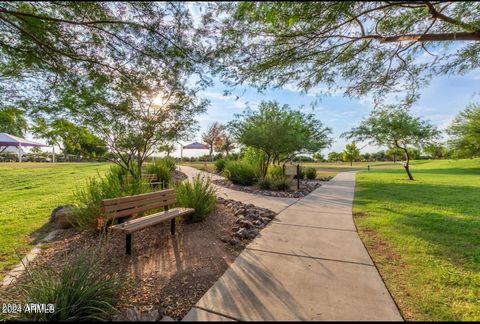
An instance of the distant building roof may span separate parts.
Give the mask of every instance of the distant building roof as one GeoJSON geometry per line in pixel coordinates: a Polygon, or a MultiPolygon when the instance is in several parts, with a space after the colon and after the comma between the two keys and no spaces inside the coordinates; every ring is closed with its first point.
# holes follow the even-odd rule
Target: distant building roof
{"type": "Polygon", "coordinates": [[[0,146],[31,146],[44,147],[48,147],[48,145],[46,145],[29,140],[5,133],[0,133],[0,146]]]}
{"type": "Polygon", "coordinates": [[[201,143],[195,142],[184,146],[183,145],[183,149],[207,149],[210,148],[206,145],[201,143]]]}

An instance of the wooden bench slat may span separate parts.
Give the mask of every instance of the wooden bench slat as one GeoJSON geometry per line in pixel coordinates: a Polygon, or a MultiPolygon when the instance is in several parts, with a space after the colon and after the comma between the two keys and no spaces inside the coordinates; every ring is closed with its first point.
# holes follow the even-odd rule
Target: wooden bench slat
{"type": "Polygon", "coordinates": [[[191,208],[176,208],[170,210],[146,216],[135,219],[118,225],[110,226],[110,229],[117,231],[121,231],[130,234],[134,232],[142,229],[146,227],[152,226],[173,218],[184,215],[189,214],[194,212],[195,210],[191,208]]]}
{"type": "Polygon", "coordinates": [[[155,202],[149,203],[151,204],[142,205],[136,208],[130,208],[115,212],[111,212],[106,215],[109,220],[116,219],[124,217],[143,212],[153,209],[155,209],[167,206],[172,205],[176,202],[176,199],[172,199],[168,200],[159,200],[155,202]]]}
{"type": "Polygon", "coordinates": [[[120,202],[124,202],[137,201],[143,199],[147,199],[151,197],[160,197],[170,195],[175,195],[174,189],[167,189],[165,190],[157,191],[155,192],[142,194],[123,197],[118,198],[106,199],[102,201],[103,206],[107,206],[120,203],[120,202]]]}
{"type": "Polygon", "coordinates": [[[107,205],[103,207],[103,212],[108,214],[109,213],[126,209],[131,208],[138,207],[144,205],[150,204],[155,202],[166,201],[170,201],[173,199],[175,199],[175,195],[171,194],[173,195],[167,195],[158,197],[151,197],[144,199],[142,199],[137,201],[123,202],[119,202],[121,203],[111,205],[107,205]]]}

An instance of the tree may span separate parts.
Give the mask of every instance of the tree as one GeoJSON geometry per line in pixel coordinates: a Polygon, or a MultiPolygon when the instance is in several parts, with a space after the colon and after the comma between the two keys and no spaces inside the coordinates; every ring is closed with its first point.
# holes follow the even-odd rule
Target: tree
{"type": "Polygon", "coordinates": [[[174,143],[167,143],[159,146],[159,151],[161,152],[165,152],[167,157],[170,157],[170,155],[174,150],[175,152],[175,147],[174,143]]]}
{"type": "Polygon", "coordinates": [[[0,106],[20,102],[28,109],[35,108],[44,112],[51,111],[50,105],[56,98],[57,87],[73,87],[87,79],[99,82],[106,80],[110,83],[118,85],[124,82],[139,88],[146,84],[146,76],[172,81],[179,73],[186,76],[192,73],[198,74],[202,83],[207,82],[201,73],[203,52],[201,42],[196,42],[193,38],[192,22],[188,7],[184,4],[171,2],[81,2],[69,1],[60,3],[53,2],[1,2],[0,7],[0,51],[2,55],[0,62],[0,106]]]}
{"type": "Polygon", "coordinates": [[[331,162],[335,162],[342,161],[343,158],[342,153],[334,152],[333,151],[328,154],[328,161],[331,162]]]}
{"type": "Polygon", "coordinates": [[[242,114],[236,116],[236,119],[230,122],[230,127],[237,142],[248,147],[252,147],[265,153],[265,160],[262,167],[261,175],[265,177],[269,163],[278,164],[285,163],[293,158],[296,154],[313,154],[329,146],[332,140],[327,136],[332,132],[329,128],[324,126],[321,121],[317,120],[313,114],[308,114],[298,110],[294,110],[287,105],[280,106],[276,101],[262,101],[256,111],[248,109],[242,114]]]}
{"type": "Polygon", "coordinates": [[[324,162],[325,160],[323,154],[322,154],[319,152],[318,152],[314,154],[313,157],[316,162],[324,162]]]}
{"type": "Polygon", "coordinates": [[[214,145],[216,151],[221,153],[225,152],[227,160],[229,157],[229,155],[232,150],[236,147],[233,137],[230,133],[227,128],[222,126],[221,129],[220,135],[215,142],[214,145]]]}
{"type": "Polygon", "coordinates": [[[369,152],[363,154],[363,158],[366,162],[370,161],[370,160],[372,157],[371,153],[367,153],[369,152]]]}
{"type": "MultiPolygon", "coordinates": [[[[23,137],[28,128],[28,124],[25,118],[24,114],[22,110],[15,108],[9,107],[4,109],[0,109],[0,133],[7,133],[16,136],[23,137]]],[[[7,146],[0,146],[0,153],[6,150],[7,146]]]]}
{"type": "Polygon", "coordinates": [[[49,145],[56,145],[60,147],[66,159],[68,154],[77,155],[85,155],[91,157],[95,157],[100,156],[106,153],[106,143],[92,133],[85,127],[77,125],[76,124],[65,119],[57,119],[50,122],[42,118],[38,118],[35,122],[32,128],[32,132],[36,135],[46,140],[49,145]]]}
{"type": "Polygon", "coordinates": [[[342,156],[343,161],[350,162],[350,166],[352,166],[354,161],[360,159],[360,151],[357,147],[354,141],[353,143],[349,144],[347,144],[343,153],[342,156]]]}
{"type": "Polygon", "coordinates": [[[385,154],[386,157],[389,158],[393,159],[394,163],[395,163],[404,155],[404,151],[403,150],[396,147],[389,147],[385,154]]]}
{"type": "Polygon", "coordinates": [[[206,27],[217,41],[217,47],[212,64],[218,73],[235,84],[248,83],[263,89],[269,86],[283,86],[295,80],[298,88],[308,91],[315,87],[315,91],[326,92],[342,87],[347,96],[361,96],[372,91],[377,101],[383,98],[386,91],[402,93],[407,92],[406,104],[411,104],[416,97],[418,88],[434,74],[462,73],[479,67],[480,42],[480,2],[389,1],[255,2],[242,2],[222,3],[205,16],[211,24],[206,27]]]}
{"type": "Polygon", "coordinates": [[[407,110],[401,108],[390,106],[383,109],[374,109],[368,118],[362,121],[358,127],[354,128],[349,132],[342,134],[342,136],[359,141],[366,141],[370,144],[375,144],[381,146],[385,145],[394,147],[403,150],[406,160],[404,167],[407,174],[410,180],[414,180],[409,168],[411,156],[409,149],[415,146],[423,146],[438,138],[439,134],[438,130],[433,126],[417,117],[411,116],[407,110]]]}
{"type": "Polygon", "coordinates": [[[439,159],[446,158],[449,154],[447,149],[444,144],[440,143],[433,143],[426,145],[424,148],[424,152],[433,159],[439,159]]]}
{"type": "Polygon", "coordinates": [[[480,105],[476,104],[471,104],[463,111],[457,115],[448,129],[448,133],[450,136],[449,144],[453,149],[456,156],[461,157],[469,157],[471,158],[480,156],[480,105]]]}
{"type": "Polygon", "coordinates": [[[210,160],[213,161],[213,152],[215,143],[217,142],[221,135],[222,129],[222,128],[220,124],[221,123],[215,122],[211,124],[206,132],[202,134],[202,139],[209,147],[209,152],[210,160]]]}

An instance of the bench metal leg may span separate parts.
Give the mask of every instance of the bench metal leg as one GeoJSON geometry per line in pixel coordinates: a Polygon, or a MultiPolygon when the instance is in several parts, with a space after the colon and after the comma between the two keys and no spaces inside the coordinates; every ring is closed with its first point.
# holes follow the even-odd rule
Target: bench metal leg
{"type": "Polygon", "coordinates": [[[126,234],[126,255],[130,255],[131,253],[131,249],[132,237],[131,235],[133,234],[126,234]]]}
{"type": "Polygon", "coordinates": [[[175,235],[175,231],[176,227],[175,218],[174,218],[172,219],[171,220],[171,235],[175,235]]]}

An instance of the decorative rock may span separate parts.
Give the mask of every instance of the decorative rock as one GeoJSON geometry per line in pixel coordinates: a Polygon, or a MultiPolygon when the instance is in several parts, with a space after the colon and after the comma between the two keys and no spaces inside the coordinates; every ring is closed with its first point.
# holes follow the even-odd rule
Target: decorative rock
{"type": "Polygon", "coordinates": [[[251,221],[245,220],[240,221],[239,223],[241,227],[249,229],[254,227],[254,226],[251,221]]]}
{"type": "Polygon", "coordinates": [[[247,234],[248,233],[246,228],[242,228],[236,232],[235,235],[236,236],[243,239],[244,238],[246,238],[247,234]]]}
{"type": "Polygon", "coordinates": [[[259,231],[258,229],[254,228],[250,230],[249,230],[246,235],[246,236],[248,239],[252,239],[256,237],[258,235],[259,231]]]}
{"type": "Polygon", "coordinates": [[[50,218],[49,221],[55,224],[55,227],[61,229],[65,229],[73,227],[73,226],[69,220],[73,212],[73,207],[70,205],[62,205],[60,206],[59,206],[53,210],[50,218]]]}

